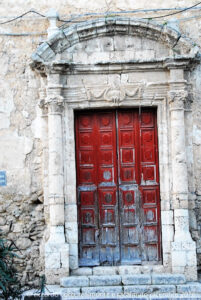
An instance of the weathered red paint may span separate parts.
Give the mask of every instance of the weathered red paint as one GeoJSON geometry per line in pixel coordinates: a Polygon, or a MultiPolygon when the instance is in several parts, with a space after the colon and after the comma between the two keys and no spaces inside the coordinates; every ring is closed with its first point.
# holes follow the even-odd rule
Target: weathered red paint
{"type": "Polygon", "coordinates": [[[80,266],[127,264],[139,264],[143,261],[160,261],[160,213],[157,134],[156,109],[144,109],[140,112],[136,109],[109,111],[89,111],[76,113],[76,149],[77,171],[77,188],[79,213],[79,260],[80,266]]]}

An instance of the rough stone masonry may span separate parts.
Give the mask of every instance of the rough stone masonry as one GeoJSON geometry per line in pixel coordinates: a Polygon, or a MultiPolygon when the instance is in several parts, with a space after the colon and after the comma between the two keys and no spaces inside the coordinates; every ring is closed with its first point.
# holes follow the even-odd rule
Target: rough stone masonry
{"type": "MultiPolygon", "coordinates": [[[[201,114],[200,51],[201,47],[199,9],[188,10],[184,13],[156,20],[146,21],[141,19],[167,14],[160,9],[193,6],[197,1],[171,1],[167,4],[156,1],[151,4],[145,0],[135,3],[131,1],[62,1],[57,2],[53,1],[20,1],[13,3],[3,0],[0,6],[0,22],[4,22],[33,8],[45,16],[51,7],[58,12],[60,19],[70,19],[72,15],[90,13],[92,15],[80,17],[69,24],[60,23],[56,15],[47,14],[48,18],[32,14],[0,26],[0,152],[0,171],[6,172],[6,184],[0,185],[0,228],[8,239],[13,239],[21,250],[21,255],[16,260],[22,275],[22,282],[37,286],[39,276],[45,273],[50,283],[58,283],[59,278],[78,270],[78,238],[75,159],[74,124],[74,110],[94,108],[148,107],[155,106],[158,112],[158,124],[161,215],[163,265],[133,267],[133,273],[162,272],[184,273],[190,280],[196,280],[201,263],[200,211],[201,191],[201,131],[200,118],[201,114]],[[130,14],[93,15],[94,13],[121,12],[135,9],[140,11],[130,14]],[[149,8],[153,11],[142,11],[149,8]]],[[[119,274],[124,266],[112,267],[119,274]]],[[[101,267],[94,267],[95,274],[101,271],[101,267]]]]}

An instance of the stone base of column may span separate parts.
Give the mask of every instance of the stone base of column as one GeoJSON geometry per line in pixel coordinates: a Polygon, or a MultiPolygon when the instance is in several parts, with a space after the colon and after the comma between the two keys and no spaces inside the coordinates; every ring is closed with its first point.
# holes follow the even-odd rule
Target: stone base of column
{"type": "Polygon", "coordinates": [[[62,226],[52,226],[50,229],[50,237],[46,244],[45,245],[45,269],[46,283],[49,284],[58,284],[60,283],[60,279],[63,275],[65,277],[69,275],[69,246],[65,241],[64,231],[64,227],[62,226]]]}
{"type": "Polygon", "coordinates": [[[172,242],[172,272],[175,273],[185,274],[187,280],[190,281],[196,281],[197,279],[197,269],[196,248],[196,243],[192,240],[187,240],[189,241],[182,240],[184,241],[180,241],[172,242]]]}

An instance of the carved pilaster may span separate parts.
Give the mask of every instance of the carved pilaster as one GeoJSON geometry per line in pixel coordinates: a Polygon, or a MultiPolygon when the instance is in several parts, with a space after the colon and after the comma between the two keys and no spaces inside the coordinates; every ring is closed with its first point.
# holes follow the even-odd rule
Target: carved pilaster
{"type": "Polygon", "coordinates": [[[196,268],[196,259],[195,242],[193,242],[189,231],[188,193],[188,175],[187,170],[186,147],[185,125],[184,118],[184,109],[185,105],[188,100],[188,94],[185,82],[183,78],[184,75],[182,70],[178,71],[174,69],[170,73],[171,77],[170,88],[168,95],[170,113],[171,131],[171,139],[172,183],[172,204],[174,211],[175,229],[174,240],[172,243],[172,271],[176,273],[184,273],[187,277],[188,280],[195,280],[197,277],[196,268]],[[190,245],[188,249],[184,249],[185,244],[190,245]],[[179,76],[179,79],[176,77],[179,76]]]}
{"type": "Polygon", "coordinates": [[[50,236],[48,241],[45,246],[45,252],[46,258],[45,262],[46,266],[46,276],[49,283],[53,284],[58,283],[60,277],[69,273],[69,245],[65,242],[64,227],[64,176],[63,153],[63,129],[62,131],[64,100],[61,94],[61,88],[51,88],[51,90],[48,89],[48,94],[44,101],[40,104],[48,109],[48,161],[48,176],[49,180],[48,189],[48,193],[50,217],[50,236]],[[53,279],[52,274],[58,274],[53,279]]]}

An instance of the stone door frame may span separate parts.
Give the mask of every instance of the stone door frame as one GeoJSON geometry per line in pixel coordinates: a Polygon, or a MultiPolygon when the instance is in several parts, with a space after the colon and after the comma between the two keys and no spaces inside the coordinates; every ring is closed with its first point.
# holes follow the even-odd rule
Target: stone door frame
{"type": "MultiPolygon", "coordinates": [[[[67,48],[66,41],[61,32],[53,38],[40,46],[33,57],[34,61],[33,66],[41,72],[40,106],[42,113],[43,125],[44,181],[44,191],[46,218],[48,226],[49,238],[45,243],[44,251],[45,259],[45,272],[49,283],[57,283],[60,277],[69,274],[69,269],[78,269],[78,242],[75,157],[74,110],[83,109],[116,108],[127,107],[134,108],[143,106],[147,107],[152,106],[157,107],[157,115],[159,154],[160,189],[161,207],[162,249],[163,264],[146,266],[151,271],[157,272],[184,273],[189,280],[197,280],[196,259],[196,246],[190,235],[189,228],[188,199],[188,176],[185,140],[188,130],[185,126],[185,114],[191,114],[191,100],[188,84],[184,76],[184,71],[188,69],[196,59],[196,54],[192,51],[191,46],[184,40],[180,39],[181,47],[189,47],[189,53],[175,56],[143,61],[102,63],[96,64],[81,64],[59,60],[55,57],[56,49],[61,52],[67,48]],[[147,84],[140,83],[130,84],[123,82],[117,86],[114,75],[127,74],[134,72],[150,72],[155,73],[160,71],[168,72],[168,80],[147,84]],[[82,84],[72,87],[67,84],[72,76],[81,77],[87,75],[96,76],[99,83],[98,77],[104,75],[112,77],[108,85],[90,83],[86,86],[82,84]],[[48,131],[48,139],[44,138],[48,131]],[[83,93],[88,96],[83,98],[83,93]]],[[[137,34],[140,27],[145,36],[156,37],[156,31],[162,39],[169,39],[169,43],[174,43],[177,38],[174,31],[168,31],[146,22],[131,23],[129,19],[119,20],[111,18],[110,22],[97,20],[68,29],[68,40],[80,42],[84,39],[89,41],[93,38],[99,36],[98,31],[103,25],[105,34],[110,30],[116,34],[122,34],[121,29],[130,28],[137,34]]],[[[144,266],[137,266],[136,271],[143,272],[144,266]]]]}

